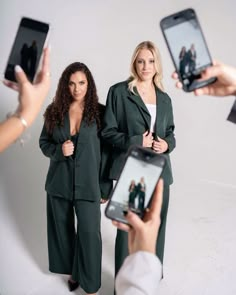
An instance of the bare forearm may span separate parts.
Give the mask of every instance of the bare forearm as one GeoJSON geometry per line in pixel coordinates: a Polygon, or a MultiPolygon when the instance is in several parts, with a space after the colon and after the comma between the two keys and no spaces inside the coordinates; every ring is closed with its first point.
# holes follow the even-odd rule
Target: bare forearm
{"type": "Polygon", "coordinates": [[[0,123],[0,152],[4,151],[7,147],[11,144],[23,133],[25,128],[20,119],[16,117],[11,117],[0,123]]]}

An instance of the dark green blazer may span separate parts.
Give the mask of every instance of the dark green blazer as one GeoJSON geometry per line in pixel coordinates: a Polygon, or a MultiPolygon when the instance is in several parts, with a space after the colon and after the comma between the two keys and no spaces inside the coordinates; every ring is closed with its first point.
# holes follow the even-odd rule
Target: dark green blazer
{"type": "MultiPolygon", "coordinates": [[[[102,133],[101,133],[104,140],[112,147],[109,177],[116,180],[124,163],[125,154],[131,145],[142,145],[143,137],[143,133],[148,130],[150,130],[151,116],[143,101],[140,96],[132,93],[128,88],[128,82],[126,81],[113,85],[109,90],[106,105],[102,133]]],[[[156,88],[156,107],[156,116],[155,133],[161,138],[165,140],[168,144],[168,150],[165,152],[167,160],[167,165],[163,172],[163,177],[166,184],[171,184],[173,181],[171,165],[169,154],[175,147],[176,143],[174,133],[174,124],[172,106],[170,97],[160,89],[156,88]]]]}
{"type": "MultiPolygon", "coordinates": [[[[39,141],[40,148],[45,156],[50,158],[50,164],[46,180],[45,189],[49,194],[71,200],[73,199],[73,190],[75,190],[75,199],[80,199],[92,201],[98,201],[102,197],[107,197],[111,188],[111,180],[107,190],[103,188],[103,184],[100,180],[101,160],[101,142],[98,134],[96,122],[88,126],[83,120],[81,123],[76,147],[74,160],[71,156],[65,157],[62,152],[62,144],[67,140],[71,139],[70,132],[70,128],[69,115],[67,114],[64,119],[63,126],[56,126],[53,131],[53,135],[49,135],[46,130],[45,125],[42,130],[39,141]]],[[[105,182],[104,188],[107,187],[105,182]]]]}

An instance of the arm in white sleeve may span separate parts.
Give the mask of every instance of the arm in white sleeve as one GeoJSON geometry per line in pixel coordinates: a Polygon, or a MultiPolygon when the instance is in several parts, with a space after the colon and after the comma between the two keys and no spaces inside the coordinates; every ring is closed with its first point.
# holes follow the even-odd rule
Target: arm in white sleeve
{"type": "Polygon", "coordinates": [[[149,252],[139,251],[127,257],[117,275],[115,284],[116,290],[117,295],[158,295],[158,291],[159,283],[161,279],[162,271],[162,266],[157,256],[149,252]]]}

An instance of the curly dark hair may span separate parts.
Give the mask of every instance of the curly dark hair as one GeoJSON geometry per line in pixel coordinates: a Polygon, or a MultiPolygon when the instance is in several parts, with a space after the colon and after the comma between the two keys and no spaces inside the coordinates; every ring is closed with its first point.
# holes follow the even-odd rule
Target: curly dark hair
{"type": "Polygon", "coordinates": [[[68,66],[63,72],[59,81],[55,96],[52,103],[48,106],[44,114],[45,122],[45,126],[49,134],[52,134],[53,130],[56,125],[62,126],[65,115],[69,110],[70,105],[73,101],[73,98],[69,90],[69,81],[72,74],[79,71],[84,73],[87,79],[88,83],[87,92],[85,96],[85,102],[83,114],[83,118],[88,125],[91,125],[95,120],[99,130],[100,126],[100,119],[98,99],[96,86],[92,75],[90,71],[86,65],[82,63],[78,62],[74,62],[68,66]]]}

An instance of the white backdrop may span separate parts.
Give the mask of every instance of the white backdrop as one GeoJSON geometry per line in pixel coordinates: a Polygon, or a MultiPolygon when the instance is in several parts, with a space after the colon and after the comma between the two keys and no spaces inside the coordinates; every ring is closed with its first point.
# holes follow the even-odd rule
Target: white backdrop
{"type": "MultiPolygon", "coordinates": [[[[175,183],[185,184],[195,179],[235,188],[236,146],[236,125],[226,121],[227,116],[234,101],[233,97],[224,98],[196,97],[176,89],[170,76],[173,70],[173,66],[159,26],[161,18],[171,13],[190,7],[195,9],[199,17],[211,54],[215,58],[236,66],[235,55],[236,41],[234,32],[236,4],[235,0],[198,0],[194,1],[184,0],[167,0],[163,1],[151,0],[88,0],[84,1],[74,0],[29,1],[25,0],[1,0],[0,9],[0,40],[1,48],[0,71],[3,75],[6,63],[16,30],[21,17],[26,16],[51,23],[52,29],[50,42],[52,47],[51,62],[52,82],[51,89],[42,111],[35,123],[30,129],[31,138],[23,149],[18,143],[14,144],[6,151],[0,155],[0,229],[1,233],[0,244],[1,265],[0,288],[4,284],[15,264],[15,259],[8,260],[10,253],[14,256],[16,239],[18,247],[22,247],[23,251],[28,252],[44,272],[47,267],[47,262],[45,258],[46,248],[46,223],[44,183],[48,166],[48,159],[43,156],[38,146],[38,139],[43,123],[43,112],[52,99],[60,76],[65,67],[71,62],[78,61],[86,63],[93,73],[97,85],[100,101],[105,104],[108,89],[111,85],[128,77],[130,60],[134,49],[139,42],[146,40],[151,40],[159,47],[162,57],[165,89],[172,99],[175,119],[177,146],[172,155],[172,161],[175,183]]],[[[17,102],[17,94],[0,84],[0,120],[4,119],[6,113],[15,109],[17,102]]],[[[26,281],[28,271],[26,264],[24,269],[26,281]]]]}

